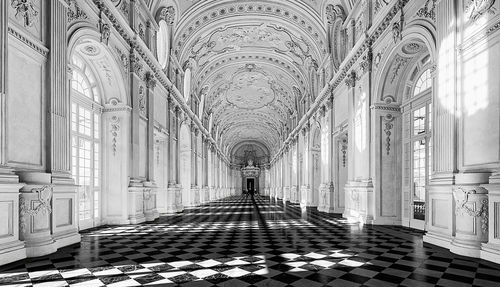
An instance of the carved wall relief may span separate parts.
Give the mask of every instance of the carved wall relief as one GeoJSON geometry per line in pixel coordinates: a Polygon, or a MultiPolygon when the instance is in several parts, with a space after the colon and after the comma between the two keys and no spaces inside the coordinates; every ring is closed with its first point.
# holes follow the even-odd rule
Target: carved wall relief
{"type": "MultiPolygon", "coordinates": [[[[32,0],[11,0],[11,7],[16,10],[15,18],[23,18],[23,23],[25,27],[31,27],[38,18],[39,13],[35,8],[33,3],[32,0]]],[[[8,0],[4,0],[2,1],[6,1],[8,0]]]]}
{"type": "Polygon", "coordinates": [[[390,135],[391,137],[391,131],[394,125],[393,122],[395,118],[392,114],[387,114],[384,118],[384,123],[385,127],[384,130],[386,137],[386,151],[388,156],[390,153],[391,144],[391,140],[390,135]]]}
{"type": "Polygon", "coordinates": [[[20,229],[21,233],[26,233],[27,217],[31,216],[35,216],[39,214],[50,214],[52,211],[51,201],[53,190],[52,186],[46,185],[40,188],[34,188],[30,191],[37,194],[37,200],[30,200],[21,195],[19,205],[20,203],[20,229]]]}
{"type": "Polygon", "coordinates": [[[495,14],[496,10],[493,6],[495,2],[495,0],[470,0],[466,6],[465,9],[465,13],[470,22],[475,22],[484,15],[489,14],[495,14]]]}
{"type": "Polygon", "coordinates": [[[469,199],[469,195],[477,193],[475,190],[466,190],[460,187],[453,189],[453,194],[456,202],[455,211],[455,215],[462,215],[467,214],[467,215],[475,218],[480,217],[481,219],[481,229],[483,233],[488,233],[488,198],[484,198],[477,202],[471,201],[476,204],[477,208],[472,208],[467,204],[471,202],[469,199]]]}
{"type": "Polygon", "coordinates": [[[111,132],[112,138],[111,142],[112,144],[113,156],[117,155],[116,154],[117,148],[117,139],[119,135],[120,125],[120,118],[116,116],[112,116],[111,121],[110,119],[111,128],[111,132]]]}

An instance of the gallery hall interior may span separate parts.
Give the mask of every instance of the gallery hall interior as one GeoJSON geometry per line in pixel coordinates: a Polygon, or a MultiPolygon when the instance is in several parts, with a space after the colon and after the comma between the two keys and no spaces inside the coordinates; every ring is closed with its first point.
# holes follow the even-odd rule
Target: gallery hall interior
{"type": "Polygon", "coordinates": [[[219,286],[234,287],[407,286],[500,286],[500,0],[0,0],[0,286],[219,286]]]}

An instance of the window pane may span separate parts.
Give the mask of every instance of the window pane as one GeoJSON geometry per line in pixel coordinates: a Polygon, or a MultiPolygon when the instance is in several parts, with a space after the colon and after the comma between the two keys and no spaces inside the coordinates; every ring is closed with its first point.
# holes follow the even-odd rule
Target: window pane
{"type": "Polygon", "coordinates": [[[414,135],[418,135],[424,133],[425,133],[425,123],[426,119],[425,106],[421,108],[414,111],[413,112],[413,125],[414,135]]]}

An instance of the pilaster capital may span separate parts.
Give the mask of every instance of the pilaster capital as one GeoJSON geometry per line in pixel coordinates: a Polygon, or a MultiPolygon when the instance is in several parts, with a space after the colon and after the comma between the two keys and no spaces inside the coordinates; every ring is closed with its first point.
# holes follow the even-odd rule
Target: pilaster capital
{"type": "Polygon", "coordinates": [[[154,76],[151,72],[147,72],[149,73],[146,73],[145,81],[146,83],[146,87],[150,89],[154,89],[156,85],[156,80],[154,76]]]}
{"type": "Polygon", "coordinates": [[[175,17],[176,13],[175,8],[172,6],[168,6],[170,7],[165,7],[160,10],[159,18],[167,23],[167,25],[171,26],[174,25],[175,21],[175,17]]]}

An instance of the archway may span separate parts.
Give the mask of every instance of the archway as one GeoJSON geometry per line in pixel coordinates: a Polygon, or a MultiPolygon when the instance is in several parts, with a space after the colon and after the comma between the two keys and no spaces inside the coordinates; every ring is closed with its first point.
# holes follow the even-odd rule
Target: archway
{"type": "Polygon", "coordinates": [[[127,217],[126,209],[127,201],[128,171],[128,122],[129,116],[126,108],[128,100],[122,97],[126,94],[123,74],[112,53],[100,41],[100,36],[96,31],[86,28],[79,28],[70,39],[68,53],[68,63],[70,75],[69,91],[71,102],[71,142],[72,174],[78,189],[78,204],[79,226],[81,230],[108,223],[119,224],[126,223],[127,217]]]}
{"type": "Polygon", "coordinates": [[[374,188],[381,195],[376,198],[380,203],[380,214],[391,214],[391,210],[396,212],[393,218],[388,217],[380,219],[381,222],[396,222],[400,220],[403,225],[419,229],[425,229],[426,211],[426,188],[431,172],[432,143],[431,139],[432,119],[432,90],[433,48],[421,34],[408,34],[399,45],[392,50],[380,75],[380,84],[377,88],[377,106],[382,107],[375,110],[375,120],[380,132],[377,138],[377,150],[381,152],[376,155],[376,168],[375,173],[378,182],[374,188]],[[382,197],[395,199],[388,205],[388,200],[381,201],[382,197]]]}

